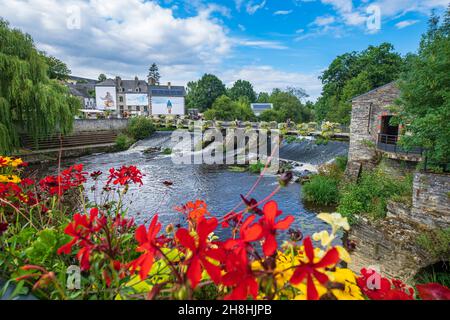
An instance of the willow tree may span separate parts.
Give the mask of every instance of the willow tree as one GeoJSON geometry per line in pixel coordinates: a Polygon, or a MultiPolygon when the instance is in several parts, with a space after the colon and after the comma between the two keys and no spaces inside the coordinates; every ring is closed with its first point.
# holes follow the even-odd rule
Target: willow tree
{"type": "Polygon", "coordinates": [[[33,136],[36,142],[39,137],[58,132],[65,134],[71,131],[74,117],[80,106],[79,100],[69,94],[68,89],[57,81],[49,79],[47,71],[49,67],[44,56],[38,52],[31,37],[19,30],[10,28],[8,23],[0,18],[0,154],[10,153],[19,146],[19,132],[33,136]]]}

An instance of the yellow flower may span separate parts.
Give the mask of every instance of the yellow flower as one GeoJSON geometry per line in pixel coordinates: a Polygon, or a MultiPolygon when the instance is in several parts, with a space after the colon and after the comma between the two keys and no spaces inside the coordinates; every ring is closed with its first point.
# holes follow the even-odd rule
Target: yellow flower
{"type": "Polygon", "coordinates": [[[337,230],[340,228],[342,228],[347,231],[350,229],[348,222],[346,217],[342,217],[339,213],[321,213],[317,215],[318,218],[324,221],[332,226],[333,230],[337,230]]]}
{"type": "Polygon", "coordinates": [[[331,290],[334,295],[340,300],[365,300],[356,282],[356,278],[354,274],[350,269],[344,268],[336,268],[336,271],[330,272],[329,276],[329,280],[336,283],[342,284],[344,288],[337,288],[331,290]]]}
{"type": "Polygon", "coordinates": [[[13,167],[17,167],[23,163],[22,159],[20,158],[18,158],[13,160],[12,159],[11,164],[13,167]]]}
{"type": "Polygon", "coordinates": [[[0,175],[0,182],[3,183],[16,183],[16,184],[21,182],[21,178],[15,175],[0,175]]]}
{"type": "Polygon", "coordinates": [[[325,247],[326,247],[331,244],[335,237],[334,235],[330,235],[328,232],[328,231],[325,230],[317,233],[315,233],[313,234],[312,239],[315,241],[320,241],[322,246],[325,247]]]}

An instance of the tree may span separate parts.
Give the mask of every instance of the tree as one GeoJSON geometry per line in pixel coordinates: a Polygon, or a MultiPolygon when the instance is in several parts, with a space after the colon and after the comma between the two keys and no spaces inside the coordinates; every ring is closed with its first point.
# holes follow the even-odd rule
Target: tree
{"type": "Polygon", "coordinates": [[[232,101],[231,98],[225,95],[222,95],[215,100],[211,108],[204,112],[204,116],[206,120],[216,120],[231,121],[237,119],[244,121],[251,121],[256,118],[253,112],[250,107],[250,103],[247,97],[242,97],[237,101],[232,101]]]}
{"type": "Polygon", "coordinates": [[[48,60],[39,52],[35,48],[32,38],[16,29],[11,29],[5,20],[0,19],[0,153],[11,153],[19,145],[18,132],[20,126],[23,131],[36,139],[41,136],[53,133],[58,131],[64,134],[68,133],[72,128],[74,116],[81,106],[80,102],[77,98],[70,95],[68,88],[62,85],[56,79],[50,79],[48,72],[50,66],[47,64],[48,60]]]}
{"type": "Polygon", "coordinates": [[[47,71],[49,79],[65,80],[68,78],[71,73],[71,71],[64,62],[52,56],[47,55],[45,52],[41,52],[41,54],[45,60],[48,67],[47,71]]]}
{"type": "Polygon", "coordinates": [[[360,52],[354,52],[346,53],[335,58],[330,65],[323,73],[320,78],[323,84],[323,91],[315,106],[315,114],[318,120],[328,120],[347,124],[350,122],[351,104],[351,98],[357,95],[361,94],[398,79],[404,65],[403,59],[398,53],[394,52],[394,47],[388,43],[383,43],[378,46],[369,46],[367,49],[360,52]]]}
{"type": "Polygon", "coordinates": [[[258,94],[257,103],[269,103],[270,95],[266,92],[261,92],[258,94]]]}
{"type": "Polygon", "coordinates": [[[159,84],[160,82],[160,76],[159,69],[156,63],[153,63],[150,67],[149,69],[148,78],[151,78],[155,80],[155,83],[159,84]]]}
{"type": "Polygon", "coordinates": [[[195,82],[188,82],[187,87],[186,104],[188,108],[194,108],[198,109],[203,112],[210,108],[216,99],[221,96],[226,94],[226,90],[225,86],[221,80],[214,75],[210,74],[205,74],[201,79],[195,82]]]}
{"type": "Polygon", "coordinates": [[[228,95],[232,100],[236,101],[241,97],[247,97],[250,102],[251,103],[256,101],[256,94],[251,83],[249,81],[243,80],[237,80],[233,85],[228,91],[228,95]]]}
{"type": "Polygon", "coordinates": [[[105,74],[101,73],[98,77],[98,81],[101,82],[105,81],[106,79],[107,81],[107,78],[105,74]]]}
{"type": "Polygon", "coordinates": [[[424,34],[417,54],[408,56],[406,72],[402,73],[399,83],[401,91],[401,97],[398,103],[400,107],[399,118],[406,128],[400,142],[408,148],[416,146],[426,148],[429,160],[433,164],[448,164],[450,160],[450,96],[449,92],[450,78],[450,5],[445,14],[442,25],[438,26],[439,21],[433,14],[431,17],[428,32],[424,34]]]}
{"type": "Polygon", "coordinates": [[[286,91],[297,97],[300,101],[303,99],[308,98],[309,96],[303,88],[292,87],[288,86],[286,89],[286,91]]]}

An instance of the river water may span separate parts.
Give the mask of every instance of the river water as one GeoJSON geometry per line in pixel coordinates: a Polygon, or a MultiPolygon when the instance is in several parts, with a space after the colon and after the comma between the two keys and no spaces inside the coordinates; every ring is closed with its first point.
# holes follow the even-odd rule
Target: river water
{"type": "MultiPolygon", "coordinates": [[[[147,139],[139,142],[129,150],[123,152],[96,154],[64,161],[63,167],[76,163],[83,163],[86,172],[102,171],[100,185],[107,179],[108,171],[111,167],[118,168],[124,165],[136,165],[144,175],[142,187],[132,185],[126,197],[125,203],[129,208],[128,215],[134,217],[137,223],[147,223],[154,213],[158,213],[163,224],[174,223],[184,223],[181,214],[174,210],[174,207],[198,199],[204,200],[213,216],[221,217],[240,202],[240,194],[245,194],[250,190],[259,176],[248,172],[232,172],[226,166],[208,165],[199,165],[173,164],[170,155],[163,155],[159,153],[145,154],[144,150],[150,147],[172,147],[170,140],[170,133],[159,132],[147,139]],[[172,186],[165,186],[164,181],[172,182],[172,186]]],[[[303,234],[308,235],[328,227],[326,224],[316,218],[317,210],[305,207],[301,200],[301,185],[292,182],[288,187],[282,188],[273,198],[278,204],[284,215],[292,215],[296,218],[293,226],[302,230],[303,234]]],[[[299,159],[306,164],[310,163],[315,165],[329,161],[338,155],[347,154],[347,144],[343,142],[334,142],[328,145],[315,145],[313,141],[305,140],[299,143],[283,144],[280,150],[280,155],[291,160],[299,159]]],[[[277,177],[268,175],[263,177],[251,196],[259,201],[263,199],[273,191],[278,185],[277,177]]],[[[88,197],[93,201],[94,195],[90,189],[93,183],[89,181],[86,188],[88,197]]],[[[56,173],[56,166],[52,165],[44,170],[51,173],[56,173]]]]}

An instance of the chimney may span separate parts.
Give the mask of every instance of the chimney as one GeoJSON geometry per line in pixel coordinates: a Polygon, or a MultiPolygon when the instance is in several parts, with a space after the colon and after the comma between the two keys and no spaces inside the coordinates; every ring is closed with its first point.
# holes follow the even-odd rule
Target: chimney
{"type": "Polygon", "coordinates": [[[138,82],[138,80],[139,80],[137,76],[135,76],[135,81],[138,82]]]}
{"type": "Polygon", "coordinates": [[[169,91],[171,88],[171,82],[167,82],[169,83],[167,84],[169,91]]]}
{"type": "Polygon", "coordinates": [[[149,77],[148,80],[149,85],[155,85],[156,83],[155,79],[153,77],[149,77]]]}

